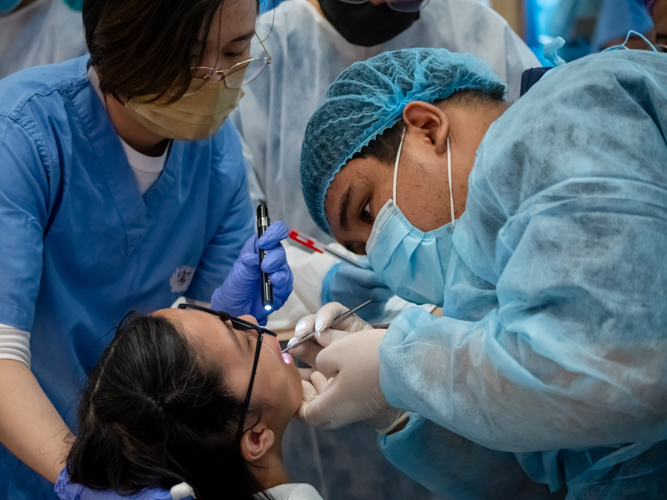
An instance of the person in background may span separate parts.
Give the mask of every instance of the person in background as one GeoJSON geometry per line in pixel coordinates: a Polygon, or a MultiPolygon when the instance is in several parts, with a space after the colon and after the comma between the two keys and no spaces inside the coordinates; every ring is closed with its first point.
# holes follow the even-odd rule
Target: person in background
{"type": "MultiPolygon", "coordinates": [[[[564,0],[559,3],[554,12],[548,26],[548,34],[553,37],[560,36],[566,41],[565,46],[559,51],[565,61],[570,61],[592,53],[596,53],[609,47],[623,43],[629,30],[644,34],[651,39],[653,31],[653,23],[644,6],[644,0],[564,0]]],[[[646,43],[639,36],[631,36],[627,43],[628,48],[647,49],[646,43]]]]}
{"type": "Polygon", "coordinates": [[[84,55],[87,51],[84,37],[80,3],[68,3],[62,0],[0,0],[0,79],[22,69],[38,65],[57,63],[84,55]]]}
{"type": "Polygon", "coordinates": [[[649,14],[651,15],[654,25],[654,39],[657,49],[663,52],[667,52],[667,0],[644,0],[645,5],[649,14]]]}
{"type": "Polygon", "coordinates": [[[61,500],[83,500],[102,499],[112,491],[147,500],[173,497],[178,490],[189,487],[198,500],[263,500],[322,500],[314,488],[306,484],[290,484],[282,461],[281,444],[286,427],[302,402],[302,381],[290,355],[281,353],[275,334],[260,327],[251,315],[233,319],[225,313],[199,308],[188,310],[171,308],[146,315],[135,315],[122,324],[91,374],[78,407],[78,434],[55,488],[61,500]],[[84,487],[101,491],[81,498],[80,493],[84,487]]]}
{"type": "MultiPolygon", "coordinates": [[[[375,330],[357,318],[342,326],[324,350],[318,343],[337,315],[332,304],[308,321],[321,335],[291,350],[331,382],[306,401],[298,414],[308,424],[332,429],[401,408],[410,412],[387,426],[393,432],[379,441],[388,460],[444,497],[450,493],[449,474],[459,459],[434,430],[435,424],[478,445],[480,461],[490,449],[512,453],[531,479],[555,492],[567,488],[567,499],[662,498],[667,490],[667,423],[664,403],[667,398],[667,263],[663,255],[667,242],[667,56],[650,50],[613,50],[560,65],[541,76],[513,105],[504,99],[504,86],[488,65],[477,58],[440,49],[414,49],[386,53],[346,69],[330,87],[326,100],[309,121],[302,151],[302,187],[313,219],[350,250],[367,255],[372,267],[398,295],[415,302],[429,301],[443,307],[442,318],[413,307],[394,319],[387,330],[375,330]]],[[[485,475],[471,469],[468,479],[481,489],[488,478],[503,474],[489,462],[485,475]]]]}
{"type": "MultiPolygon", "coordinates": [[[[310,218],[300,189],[299,156],[307,121],[324,99],[327,89],[339,73],[355,61],[362,61],[386,51],[414,47],[443,47],[455,52],[470,53],[487,61],[502,80],[508,84],[508,97],[512,100],[518,98],[521,76],[525,69],[540,66],[537,58],[499,15],[481,3],[462,0],[375,0],[371,1],[337,0],[295,0],[280,4],[275,10],[262,16],[260,24],[272,25],[271,35],[265,43],[274,60],[265,78],[256,81],[246,89],[247,96],[231,116],[241,134],[247,159],[251,195],[254,200],[267,202],[273,216],[295,229],[329,244],[333,240],[316,226],[310,218]]],[[[387,299],[393,295],[371,271],[343,264],[331,268],[323,283],[322,302],[339,301],[351,308],[371,298],[375,302],[361,311],[361,316],[370,320],[380,317],[387,299]]],[[[298,276],[299,262],[292,262],[298,276]]],[[[323,265],[331,266],[327,259],[322,258],[323,265]]]]}
{"type": "Polygon", "coordinates": [[[150,311],[169,306],[182,296],[237,316],[250,313],[262,324],[269,315],[261,305],[259,248],[269,251],[260,268],[269,274],[274,287],[274,307],[279,308],[291,292],[292,277],[280,241],[288,235],[285,225],[275,222],[259,241],[253,233],[254,212],[247,188],[246,172],[239,135],[227,116],[242,97],[244,84],[259,76],[270,59],[255,35],[257,0],[203,0],[196,3],[167,0],[86,0],[82,8],[89,55],[58,64],[24,69],[0,81],[0,329],[0,499],[54,499],[53,486],[69,449],[68,434],[77,430],[73,411],[87,376],[110,340],[110,333],[130,309],[150,311]]]}

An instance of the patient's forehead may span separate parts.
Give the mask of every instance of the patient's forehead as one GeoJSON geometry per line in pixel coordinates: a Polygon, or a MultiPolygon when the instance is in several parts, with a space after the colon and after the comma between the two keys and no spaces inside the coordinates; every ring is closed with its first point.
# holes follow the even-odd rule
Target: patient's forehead
{"type": "Polygon", "coordinates": [[[220,371],[223,375],[226,384],[239,398],[243,397],[248,382],[249,372],[248,365],[252,363],[252,354],[246,334],[242,334],[231,328],[217,316],[203,311],[171,308],[158,311],[152,314],[161,316],[173,322],[175,326],[181,330],[186,337],[189,344],[193,347],[200,362],[209,368],[220,371]]]}
{"type": "Polygon", "coordinates": [[[217,316],[203,311],[188,309],[169,308],[157,311],[152,314],[164,317],[175,325],[186,337],[203,360],[220,359],[221,354],[226,356],[228,351],[233,350],[235,354],[239,354],[239,343],[235,339],[234,331],[217,316]]]}
{"type": "Polygon", "coordinates": [[[221,327],[220,326],[226,327],[225,323],[221,321],[219,317],[204,311],[200,311],[191,309],[168,308],[159,310],[153,313],[153,315],[164,317],[181,328],[190,329],[195,326],[221,327]]]}

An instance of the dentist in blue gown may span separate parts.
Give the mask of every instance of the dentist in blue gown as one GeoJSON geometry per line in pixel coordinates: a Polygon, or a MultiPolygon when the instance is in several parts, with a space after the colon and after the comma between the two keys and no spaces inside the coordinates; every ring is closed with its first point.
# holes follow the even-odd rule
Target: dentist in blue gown
{"type": "Polygon", "coordinates": [[[83,19],[90,55],[63,63],[24,70],[0,81],[0,430],[0,500],[56,499],[52,484],[62,469],[73,433],[79,392],[122,317],[131,310],[150,311],[170,306],[179,297],[210,304],[233,315],[252,314],[262,323],[268,316],[260,301],[258,247],[269,250],[261,268],[271,275],[276,309],[290,294],[292,279],[280,241],[287,233],[285,226],[276,222],[259,241],[253,233],[254,211],[249,197],[239,136],[231,122],[224,121],[243,96],[243,86],[259,75],[270,60],[254,33],[258,5],[256,0],[202,0],[195,3],[158,0],[83,1],[83,19]]]}
{"type": "Polygon", "coordinates": [[[664,498],[667,491],[667,259],[667,55],[650,51],[614,50],[525,76],[524,95],[511,105],[504,98],[504,89],[487,64],[471,55],[451,53],[443,49],[413,49],[386,53],[349,67],[330,87],[325,101],[309,122],[301,157],[302,188],[313,220],[351,250],[367,254],[371,265],[393,291],[409,301],[437,303],[444,309],[441,318],[412,307],[393,320],[387,330],[374,330],[358,317],[328,329],[341,306],[333,303],[304,320],[299,332],[320,331],[314,340],[292,350],[316,368],[299,415],[306,423],[330,429],[365,419],[383,432],[379,442],[386,457],[410,476],[447,498],[549,498],[550,492],[567,491],[567,499],[664,498]]]}

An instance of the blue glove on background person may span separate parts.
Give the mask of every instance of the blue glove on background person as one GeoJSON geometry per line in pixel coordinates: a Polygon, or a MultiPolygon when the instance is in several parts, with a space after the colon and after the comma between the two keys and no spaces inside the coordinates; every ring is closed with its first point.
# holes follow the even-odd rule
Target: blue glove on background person
{"type": "Polygon", "coordinates": [[[60,473],[54,488],[56,494],[60,500],[193,500],[194,494],[191,487],[184,483],[175,486],[169,491],[158,488],[150,488],[142,490],[134,495],[126,496],[122,496],[113,491],[108,490],[100,491],[89,489],[80,484],[72,483],[69,476],[66,467],[60,473]]]}
{"type": "Polygon", "coordinates": [[[292,272],[288,265],[285,251],[280,242],[288,236],[289,231],[284,223],[277,221],[270,226],[262,237],[258,239],[257,234],[253,235],[244,245],[232,269],[222,285],[213,294],[211,301],[212,309],[226,312],[233,316],[238,316],[249,314],[255,317],[260,325],[265,325],[270,312],[265,310],[262,304],[261,291],[261,271],[268,273],[273,287],[274,305],[273,310],[280,309],[291,293],[293,285],[293,277],[292,272]],[[259,249],[266,250],[266,255],[262,263],[260,272],[259,255],[259,249]]]}
{"type": "Polygon", "coordinates": [[[382,315],[388,300],[395,295],[370,267],[367,257],[359,260],[360,264],[366,267],[362,269],[344,262],[334,265],[323,279],[321,300],[323,305],[332,302],[338,302],[351,309],[368,300],[373,302],[356,313],[363,319],[371,322],[382,315]]]}

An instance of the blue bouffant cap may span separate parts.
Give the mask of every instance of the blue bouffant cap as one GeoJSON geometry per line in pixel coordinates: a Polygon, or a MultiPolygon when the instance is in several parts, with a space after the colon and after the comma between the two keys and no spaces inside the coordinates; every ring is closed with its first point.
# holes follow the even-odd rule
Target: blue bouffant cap
{"type": "Polygon", "coordinates": [[[487,63],[469,54],[452,53],[444,49],[416,48],[387,52],[362,62],[357,62],[342,72],[329,88],[324,102],[310,119],[306,131],[301,154],[301,177],[303,194],[311,216],[322,230],[331,235],[330,228],[324,212],[324,202],[326,193],[335,176],[348,161],[364,147],[401,119],[404,107],[410,102],[419,101],[430,103],[447,98],[459,90],[472,89],[503,91],[504,87],[487,63]]]}

